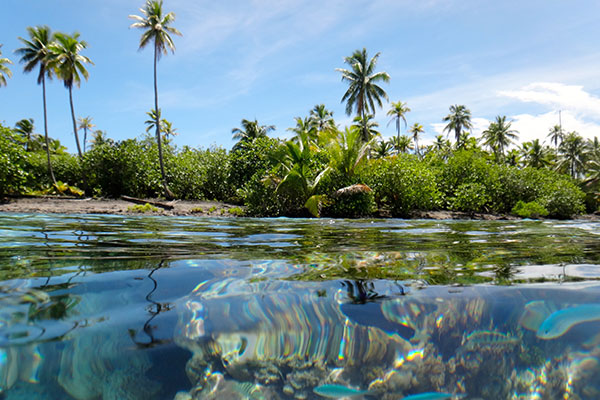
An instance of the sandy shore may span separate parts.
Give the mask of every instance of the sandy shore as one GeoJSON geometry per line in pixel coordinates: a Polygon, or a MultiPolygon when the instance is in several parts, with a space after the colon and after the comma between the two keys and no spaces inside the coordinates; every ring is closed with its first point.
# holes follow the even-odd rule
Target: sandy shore
{"type": "MultiPolygon", "coordinates": [[[[138,215],[140,214],[133,212],[131,207],[136,205],[134,203],[118,199],[96,199],[92,198],[78,199],[50,198],[10,198],[0,203],[0,212],[25,213],[53,213],[76,214],[115,214],[138,215]]],[[[164,210],[159,208],[159,212],[145,213],[149,215],[175,215],[182,216],[187,215],[210,216],[233,216],[229,210],[237,206],[218,202],[208,201],[161,201],[174,207],[172,210],[164,210]]]]}

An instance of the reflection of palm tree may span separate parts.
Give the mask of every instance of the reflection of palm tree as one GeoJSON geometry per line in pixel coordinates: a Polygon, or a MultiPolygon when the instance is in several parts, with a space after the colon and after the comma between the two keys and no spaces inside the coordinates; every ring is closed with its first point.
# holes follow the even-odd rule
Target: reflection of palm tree
{"type": "Polygon", "coordinates": [[[347,296],[350,301],[354,304],[364,304],[368,302],[374,301],[378,299],[386,298],[386,295],[381,295],[375,291],[374,283],[370,281],[357,280],[353,281],[347,280],[342,281],[342,286],[346,288],[347,296]]]}

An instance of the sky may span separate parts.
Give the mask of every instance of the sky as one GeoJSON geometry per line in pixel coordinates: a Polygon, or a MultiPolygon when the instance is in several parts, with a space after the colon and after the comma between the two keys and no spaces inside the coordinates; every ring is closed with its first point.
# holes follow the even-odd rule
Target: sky
{"type": "MultiPolygon", "coordinates": [[[[347,88],[336,68],[345,68],[344,59],[358,49],[366,48],[370,57],[380,52],[377,69],[389,73],[391,82],[382,84],[391,101],[404,101],[412,111],[406,115],[408,124],[421,123],[425,130],[422,141],[426,143],[444,131],[443,117],[449,113],[449,105],[464,104],[471,110],[475,135],[479,135],[498,115],[507,115],[522,142],[536,139],[545,140],[551,126],[558,124],[560,110],[563,129],[589,137],[600,136],[600,2],[596,0],[252,0],[164,0],[164,10],[176,13],[174,25],[184,36],[174,36],[177,51],[161,58],[158,68],[159,102],[163,117],[172,122],[178,133],[174,144],[202,148],[218,145],[229,150],[233,144],[231,130],[240,126],[241,119],[258,120],[261,125],[276,125],[270,136],[290,137],[289,128],[295,125],[294,117],[305,117],[316,104],[325,104],[341,127],[352,124],[341,99],[347,88]]],[[[82,52],[95,63],[88,66],[89,76],[73,93],[76,117],[92,116],[95,126],[117,141],[144,135],[146,114],[153,106],[152,48],[138,51],[141,30],[129,28],[132,14],[140,15],[144,0],[1,0],[4,18],[0,30],[3,57],[13,59],[13,76],[0,91],[0,123],[10,126],[22,118],[34,118],[38,133],[43,133],[42,98],[35,73],[24,74],[14,50],[22,45],[18,37],[26,37],[27,26],[48,25],[55,31],[79,32],[89,47],[82,52]]],[[[56,78],[47,87],[49,134],[75,152],[67,90],[56,78]]],[[[375,114],[384,138],[395,135],[395,126],[386,115],[391,105],[387,103],[375,114]]]]}

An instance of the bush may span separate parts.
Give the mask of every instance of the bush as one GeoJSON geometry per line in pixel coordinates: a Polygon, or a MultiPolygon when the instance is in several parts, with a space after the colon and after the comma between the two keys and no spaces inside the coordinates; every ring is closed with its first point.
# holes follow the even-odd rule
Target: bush
{"type": "Polygon", "coordinates": [[[550,217],[561,219],[567,219],[575,215],[585,212],[585,195],[570,177],[564,176],[560,179],[557,179],[551,182],[548,182],[544,188],[544,193],[538,201],[548,210],[550,217]]]}
{"type": "Polygon", "coordinates": [[[511,213],[519,216],[525,218],[532,218],[536,219],[547,216],[549,213],[547,209],[536,201],[528,202],[526,203],[520,200],[517,203],[512,210],[511,213]]]}
{"type": "Polygon", "coordinates": [[[438,188],[433,170],[426,164],[417,160],[413,156],[402,155],[397,157],[371,161],[361,173],[362,181],[374,190],[374,200],[380,208],[389,207],[393,216],[407,217],[412,210],[431,210],[439,207],[441,196],[438,188]]]}
{"type": "Polygon", "coordinates": [[[455,195],[450,200],[450,205],[452,210],[470,212],[482,212],[487,211],[486,206],[492,201],[484,185],[479,183],[462,183],[456,189],[455,195]]]}
{"type": "Polygon", "coordinates": [[[230,154],[228,181],[229,186],[235,191],[243,187],[250,182],[253,177],[258,174],[262,178],[267,171],[274,167],[276,163],[271,157],[278,148],[279,144],[279,140],[266,137],[262,137],[250,142],[240,143],[230,154]]]}
{"type": "Polygon", "coordinates": [[[23,140],[20,136],[15,133],[10,129],[0,125],[0,195],[23,192],[28,176],[27,171],[29,167],[28,156],[25,150],[23,140]]]}
{"type": "Polygon", "coordinates": [[[366,217],[371,215],[376,209],[376,204],[374,200],[374,194],[372,190],[365,186],[368,190],[355,191],[355,192],[343,195],[331,196],[328,199],[322,211],[322,215],[332,217],[353,218],[366,217]]]}

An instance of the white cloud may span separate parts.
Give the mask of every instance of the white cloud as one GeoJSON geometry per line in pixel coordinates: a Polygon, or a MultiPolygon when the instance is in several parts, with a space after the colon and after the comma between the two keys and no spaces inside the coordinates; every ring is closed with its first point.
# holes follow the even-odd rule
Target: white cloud
{"type": "MultiPolygon", "coordinates": [[[[545,140],[549,145],[549,142],[546,138],[551,127],[558,124],[559,119],[558,112],[554,111],[536,115],[528,114],[522,114],[513,116],[514,121],[511,127],[519,132],[519,142],[523,143],[529,141],[536,139],[545,140]]],[[[595,136],[600,136],[600,124],[592,122],[587,122],[568,111],[562,112],[562,125],[564,130],[568,132],[575,131],[585,138],[592,138],[595,136]]]]}
{"type": "Polygon", "coordinates": [[[566,110],[573,114],[600,120],[600,98],[592,95],[584,90],[583,86],[575,85],[568,85],[560,83],[541,82],[537,82],[528,85],[519,90],[498,91],[498,95],[525,102],[529,102],[549,106],[555,109],[566,110]]]}

